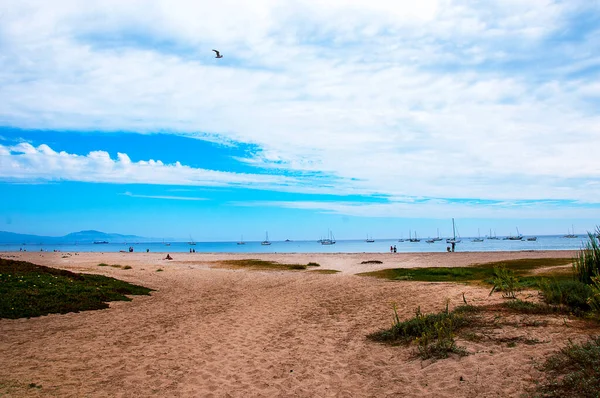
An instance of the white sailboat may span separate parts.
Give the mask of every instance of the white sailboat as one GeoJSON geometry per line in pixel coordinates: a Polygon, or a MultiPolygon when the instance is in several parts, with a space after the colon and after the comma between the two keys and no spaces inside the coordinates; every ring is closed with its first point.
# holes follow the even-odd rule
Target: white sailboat
{"type": "Polygon", "coordinates": [[[336,243],[336,241],[332,231],[328,230],[328,233],[327,238],[323,239],[320,239],[319,242],[320,243],[323,245],[332,245],[336,243]]]}
{"type": "Polygon", "coordinates": [[[450,238],[446,239],[446,242],[449,243],[460,243],[461,241],[461,240],[456,238],[456,231],[454,218],[452,218],[453,228],[453,238],[450,238]]]}
{"type": "Polygon", "coordinates": [[[370,239],[368,234],[367,233],[367,238],[365,242],[370,243],[374,243],[375,241],[371,236],[370,239]]]}
{"type": "Polygon", "coordinates": [[[472,239],[472,242],[483,242],[483,240],[480,235],[480,231],[478,227],[478,238],[472,239]]]}
{"type": "Polygon", "coordinates": [[[271,241],[270,243],[268,236],[268,232],[266,232],[266,237],[265,241],[261,242],[261,245],[271,245],[271,241]]]}
{"type": "Polygon", "coordinates": [[[243,235],[242,234],[241,239],[238,243],[237,241],[237,245],[245,245],[245,243],[243,239],[243,235]]]}
{"type": "Polygon", "coordinates": [[[191,235],[190,236],[190,241],[187,243],[190,245],[194,245],[195,247],[196,243],[193,239],[191,235]]]}
{"type": "MultiPolygon", "coordinates": [[[[409,241],[414,243],[419,242],[420,242],[420,239],[417,238],[417,234],[415,230],[414,238],[411,237],[409,240],[409,241]]],[[[410,231],[409,232],[410,234],[410,231]]]]}
{"type": "Polygon", "coordinates": [[[566,235],[564,235],[564,238],[569,238],[574,239],[572,238],[577,238],[577,235],[574,234],[574,227],[572,224],[572,231],[567,231],[570,232],[566,235]]]}
{"type": "Polygon", "coordinates": [[[499,240],[499,239],[496,235],[495,231],[494,230],[494,235],[492,235],[492,231],[490,228],[490,233],[488,237],[486,238],[489,240],[499,240]]]}

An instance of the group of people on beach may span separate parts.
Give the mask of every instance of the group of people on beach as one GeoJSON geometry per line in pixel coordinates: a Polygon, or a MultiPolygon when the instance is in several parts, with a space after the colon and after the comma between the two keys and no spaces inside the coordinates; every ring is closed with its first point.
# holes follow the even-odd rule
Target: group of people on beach
{"type": "Polygon", "coordinates": [[[390,246],[390,253],[397,253],[397,249],[396,245],[392,245],[394,246],[390,246]]]}

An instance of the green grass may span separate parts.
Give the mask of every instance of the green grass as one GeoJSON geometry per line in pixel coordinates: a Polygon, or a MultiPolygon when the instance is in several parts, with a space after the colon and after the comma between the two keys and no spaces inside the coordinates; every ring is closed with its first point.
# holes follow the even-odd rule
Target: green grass
{"type": "Polygon", "coordinates": [[[256,259],[241,259],[239,260],[224,260],[215,262],[221,265],[236,268],[248,268],[258,270],[305,270],[309,266],[313,267],[316,266],[321,266],[317,263],[299,264],[288,264],[280,263],[273,261],[268,261],[256,259]]]}
{"type": "Polygon", "coordinates": [[[590,340],[582,344],[575,344],[571,342],[564,348],[557,353],[549,357],[541,369],[548,373],[546,380],[538,386],[535,396],[542,397],[598,397],[600,394],[600,336],[590,337],[590,340]]]}
{"type": "Polygon", "coordinates": [[[433,359],[446,358],[451,353],[466,355],[466,350],[455,345],[455,332],[469,325],[474,315],[479,310],[475,307],[466,305],[457,308],[451,312],[447,309],[441,313],[422,314],[419,307],[416,311],[414,317],[407,320],[401,321],[394,305],[394,321],[391,328],[378,331],[367,336],[370,340],[394,344],[408,344],[412,341],[416,343],[419,355],[422,359],[435,358],[433,359]]]}
{"type": "Polygon", "coordinates": [[[26,262],[4,259],[0,259],[0,318],[14,319],[26,317],[34,317],[54,313],[65,313],[108,308],[108,301],[131,301],[126,295],[148,295],[151,289],[134,285],[108,277],[98,275],[78,274],[67,271],[41,266],[26,262]]]}
{"type": "Polygon", "coordinates": [[[515,312],[527,314],[554,314],[567,313],[569,312],[566,308],[552,305],[536,303],[517,299],[503,303],[503,306],[515,312]]]}
{"type": "Polygon", "coordinates": [[[325,274],[335,274],[340,272],[342,272],[338,270],[326,269],[319,269],[317,270],[313,270],[308,272],[314,273],[325,274]]]}
{"type": "MultiPolygon", "coordinates": [[[[492,283],[494,276],[494,268],[503,267],[514,272],[519,278],[519,287],[534,287],[538,284],[539,277],[529,275],[530,271],[537,268],[563,266],[571,263],[572,259],[558,258],[549,258],[547,259],[522,259],[476,264],[466,267],[436,267],[414,268],[402,268],[388,269],[357,274],[363,276],[369,276],[393,280],[405,280],[435,282],[471,282],[482,281],[486,283],[492,283]]],[[[561,272],[555,277],[566,279],[571,277],[561,272]]]]}
{"type": "Polygon", "coordinates": [[[113,264],[99,263],[98,266],[103,267],[108,267],[124,269],[125,270],[132,269],[132,267],[128,265],[122,266],[118,264],[113,264]]]}
{"type": "Polygon", "coordinates": [[[600,227],[597,228],[595,233],[588,233],[588,240],[582,250],[580,250],[574,262],[573,267],[574,273],[581,282],[588,284],[592,284],[592,278],[596,275],[600,275],[600,244],[596,236],[600,236],[600,227]]]}

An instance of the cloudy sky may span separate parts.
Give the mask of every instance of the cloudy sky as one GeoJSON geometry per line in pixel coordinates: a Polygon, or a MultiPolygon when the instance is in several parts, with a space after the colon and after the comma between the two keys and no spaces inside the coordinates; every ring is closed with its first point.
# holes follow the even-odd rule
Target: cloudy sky
{"type": "Polygon", "coordinates": [[[450,232],[452,216],[460,221],[464,235],[492,229],[499,235],[514,233],[517,226],[527,234],[566,233],[573,224],[580,234],[600,223],[600,2],[591,0],[389,1],[374,0],[284,1],[134,1],[0,0],[0,231],[60,235],[83,229],[207,240],[261,239],[267,229],[273,239],[314,239],[333,228],[337,238],[398,237],[416,229],[424,236],[450,232]],[[211,49],[218,49],[225,57],[216,60],[211,49]]]}

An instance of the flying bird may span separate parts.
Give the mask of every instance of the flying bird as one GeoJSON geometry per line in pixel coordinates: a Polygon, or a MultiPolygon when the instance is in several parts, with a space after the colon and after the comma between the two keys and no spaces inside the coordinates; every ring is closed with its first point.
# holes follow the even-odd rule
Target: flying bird
{"type": "Polygon", "coordinates": [[[216,54],[216,57],[214,58],[223,58],[223,54],[222,56],[219,51],[213,49],[212,52],[213,50],[216,54]]]}

